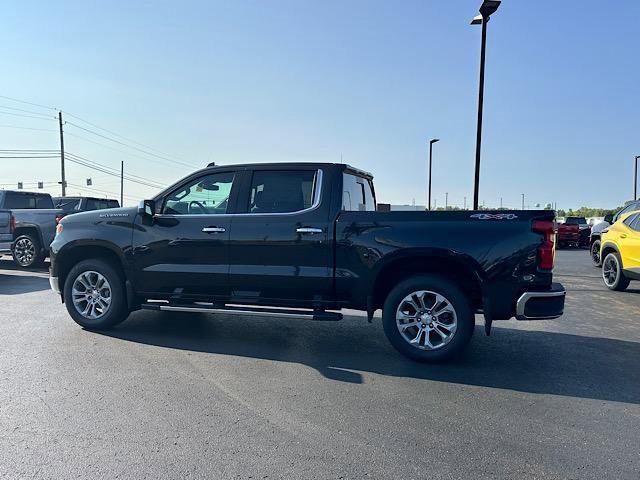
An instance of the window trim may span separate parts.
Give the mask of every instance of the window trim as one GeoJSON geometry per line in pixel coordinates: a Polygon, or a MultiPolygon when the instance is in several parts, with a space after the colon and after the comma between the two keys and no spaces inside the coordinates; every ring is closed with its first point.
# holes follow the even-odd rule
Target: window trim
{"type": "MultiPolygon", "coordinates": [[[[309,212],[318,208],[321,202],[322,184],[323,174],[322,169],[315,169],[314,179],[312,189],[313,200],[311,206],[303,209],[290,212],[246,212],[230,214],[236,216],[272,216],[277,215],[281,216],[286,215],[297,215],[303,213],[309,212]]],[[[286,171],[313,171],[314,169],[294,168],[284,170],[282,169],[261,169],[257,168],[250,171],[251,180],[256,171],[267,171],[271,172],[286,171]]],[[[249,192],[251,188],[249,184],[249,192]]]]}
{"type": "MultiPolygon", "coordinates": [[[[237,213],[213,214],[171,214],[157,213],[153,216],[163,218],[206,218],[211,217],[215,218],[253,216],[280,216],[297,215],[315,210],[320,206],[322,198],[323,172],[321,168],[314,169],[292,168],[288,170],[315,170],[316,173],[314,177],[313,190],[313,202],[311,206],[305,209],[292,212],[274,213],[270,212],[256,213],[247,212],[237,213]]],[[[241,171],[237,170],[231,170],[226,172],[218,172],[221,173],[227,173],[231,172],[235,173],[234,183],[230,197],[233,196],[233,188],[240,188],[242,180],[240,175],[241,171]],[[239,184],[236,187],[236,178],[239,184]]],[[[257,169],[245,170],[244,172],[252,176],[255,171],[278,171],[278,169],[265,168],[265,169],[255,168],[257,169]]],[[[162,197],[162,208],[164,208],[164,204],[168,195],[175,190],[172,190],[162,197]]],[[[187,182],[180,184],[177,188],[184,186],[187,182]]],[[[236,203],[238,201],[237,194],[235,200],[236,203]]],[[[212,174],[208,173],[203,176],[212,174]]]]}

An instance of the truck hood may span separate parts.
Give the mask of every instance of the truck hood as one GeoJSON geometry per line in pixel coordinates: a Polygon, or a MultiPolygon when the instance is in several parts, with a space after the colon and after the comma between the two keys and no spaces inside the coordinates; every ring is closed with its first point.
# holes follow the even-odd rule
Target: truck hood
{"type": "Polygon", "coordinates": [[[124,207],[120,208],[106,209],[76,213],[65,216],[62,221],[65,224],[72,224],[88,222],[94,223],[112,219],[119,219],[133,221],[138,211],[136,207],[124,207]]]}

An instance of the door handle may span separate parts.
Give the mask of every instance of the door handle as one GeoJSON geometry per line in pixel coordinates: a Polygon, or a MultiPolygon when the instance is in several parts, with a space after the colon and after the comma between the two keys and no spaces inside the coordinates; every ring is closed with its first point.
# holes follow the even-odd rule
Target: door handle
{"type": "Polygon", "coordinates": [[[627,238],[627,234],[624,234],[624,233],[620,235],[620,238],[627,238]]]}
{"type": "Polygon", "coordinates": [[[202,230],[202,232],[209,233],[223,233],[227,230],[223,227],[217,227],[213,226],[211,227],[204,227],[202,230]]]}
{"type": "Polygon", "coordinates": [[[304,227],[300,227],[296,229],[297,234],[298,233],[307,234],[321,233],[324,231],[320,228],[304,227]]]}

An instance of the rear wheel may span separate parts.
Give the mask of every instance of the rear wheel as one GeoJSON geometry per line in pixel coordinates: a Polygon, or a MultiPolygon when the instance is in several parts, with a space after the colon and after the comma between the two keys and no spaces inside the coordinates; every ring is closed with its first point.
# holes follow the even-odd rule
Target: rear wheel
{"type": "Polygon", "coordinates": [[[40,265],[44,259],[41,249],[40,243],[34,235],[30,234],[23,234],[16,238],[12,247],[12,255],[15,263],[22,268],[28,268],[40,265]]]}
{"type": "Polygon", "coordinates": [[[460,289],[446,278],[435,275],[419,275],[402,282],[389,293],[383,308],[383,325],[386,336],[394,347],[402,354],[414,360],[425,362],[435,362],[447,360],[461,352],[469,342],[473,333],[475,320],[467,299],[460,289]]]}
{"type": "Polygon", "coordinates": [[[619,254],[616,252],[611,252],[606,255],[602,264],[602,277],[605,284],[609,289],[617,291],[623,291],[629,286],[630,281],[624,274],[622,270],[622,263],[619,254]]]}
{"type": "Polygon", "coordinates": [[[595,239],[591,245],[590,249],[590,253],[593,264],[597,267],[600,267],[602,264],[600,256],[601,241],[599,239],[595,239]]]}
{"type": "Polygon", "coordinates": [[[85,328],[93,330],[105,330],[125,320],[129,314],[125,289],[123,279],[115,269],[102,260],[98,259],[83,260],[73,267],[67,276],[64,287],[64,297],[67,310],[75,322],[85,328]]]}

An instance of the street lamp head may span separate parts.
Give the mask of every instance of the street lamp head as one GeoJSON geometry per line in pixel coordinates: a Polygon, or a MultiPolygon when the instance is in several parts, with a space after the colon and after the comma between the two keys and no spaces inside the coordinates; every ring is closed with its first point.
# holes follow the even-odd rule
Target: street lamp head
{"type": "Polygon", "coordinates": [[[501,3],[501,1],[497,0],[484,0],[480,7],[479,11],[483,18],[488,18],[497,10],[501,3]]]}
{"type": "Polygon", "coordinates": [[[430,140],[430,144],[436,143],[437,142],[441,140],[439,139],[435,138],[430,140]]]}
{"type": "Polygon", "coordinates": [[[472,20],[470,24],[473,25],[481,25],[485,20],[488,21],[489,17],[496,11],[501,3],[501,1],[495,0],[484,0],[482,4],[479,9],[480,15],[475,16],[472,20]]]}

